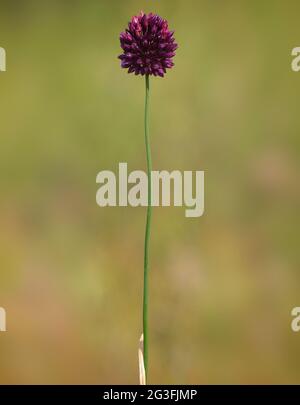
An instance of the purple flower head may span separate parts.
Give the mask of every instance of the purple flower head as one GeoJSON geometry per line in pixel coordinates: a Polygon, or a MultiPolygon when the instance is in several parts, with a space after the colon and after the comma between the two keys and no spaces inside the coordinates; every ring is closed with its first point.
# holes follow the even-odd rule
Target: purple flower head
{"type": "Polygon", "coordinates": [[[121,60],[121,67],[128,69],[128,73],[132,73],[144,75],[164,76],[167,68],[174,66],[172,59],[175,55],[175,51],[178,47],[173,36],[174,31],[169,31],[168,22],[157,15],[150,13],[145,15],[142,11],[138,16],[134,16],[129,23],[127,29],[120,34],[120,44],[124,52],[119,57],[121,60]]]}

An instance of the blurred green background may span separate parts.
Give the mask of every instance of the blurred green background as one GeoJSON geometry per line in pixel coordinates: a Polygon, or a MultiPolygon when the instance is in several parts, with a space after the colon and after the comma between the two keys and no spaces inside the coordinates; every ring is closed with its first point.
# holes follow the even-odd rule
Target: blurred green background
{"type": "Polygon", "coordinates": [[[299,1],[218,1],[180,0],[148,1],[140,0],[32,1],[1,1],[0,16],[0,45],[7,51],[7,72],[0,74],[0,304],[7,312],[7,333],[0,333],[0,383],[109,383],[138,384],[137,348],[142,327],[141,318],[144,228],[145,208],[101,208],[96,205],[96,173],[105,169],[117,171],[118,162],[128,162],[129,171],[146,168],[143,128],[144,78],[128,74],[119,68],[119,35],[131,17],[141,10],[155,12],[167,18],[179,44],[174,68],[164,78],[151,80],[151,136],[154,169],[205,170],[205,216],[195,219],[185,218],[183,208],[154,208],[151,248],[150,337],[149,383],[300,383],[300,335],[291,331],[291,309],[300,305],[299,193],[299,116],[300,74],[291,70],[291,49],[300,45],[299,18],[299,1]]]}

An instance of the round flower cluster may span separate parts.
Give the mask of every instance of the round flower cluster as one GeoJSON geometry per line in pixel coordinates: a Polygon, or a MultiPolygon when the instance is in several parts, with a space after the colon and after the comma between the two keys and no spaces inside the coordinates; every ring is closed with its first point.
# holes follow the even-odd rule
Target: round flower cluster
{"type": "Polygon", "coordinates": [[[134,16],[128,24],[128,28],[120,34],[120,44],[124,52],[119,57],[121,60],[121,67],[128,69],[128,73],[132,73],[144,75],[164,76],[166,69],[174,66],[172,59],[175,55],[175,51],[178,46],[175,42],[174,36],[174,31],[169,31],[168,22],[157,15],[150,13],[145,15],[142,11],[138,16],[134,16]]]}

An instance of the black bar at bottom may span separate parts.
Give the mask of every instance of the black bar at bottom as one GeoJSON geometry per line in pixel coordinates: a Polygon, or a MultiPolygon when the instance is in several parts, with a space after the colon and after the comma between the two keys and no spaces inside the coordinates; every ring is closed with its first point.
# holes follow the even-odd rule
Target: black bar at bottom
{"type": "Polygon", "coordinates": [[[268,400],[272,398],[283,401],[287,400],[289,394],[297,394],[299,391],[299,385],[274,385],[270,386],[258,385],[239,385],[235,386],[231,385],[167,385],[150,385],[146,386],[132,385],[113,385],[109,386],[105,385],[44,385],[0,385],[0,399],[7,399],[38,400],[40,404],[45,400],[53,401],[65,399],[85,403],[95,403],[105,400],[122,400],[129,403],[134,403],[143,400],[155,400],[166,401],[169,403],[176,403],[181,401],[214,400],[220,401],[227,400],[268,400]]]}

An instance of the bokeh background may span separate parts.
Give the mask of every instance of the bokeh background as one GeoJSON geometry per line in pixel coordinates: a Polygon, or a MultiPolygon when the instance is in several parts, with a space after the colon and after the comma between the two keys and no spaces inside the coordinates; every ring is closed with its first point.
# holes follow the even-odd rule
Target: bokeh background
{"type": "Polygon", "coordinates": [[[299,18],[300,6],[298,1],[239,1],[159,0],[18,1],[0,1],[0,45],[7,51],[7,72],[0,74],[0,303],[7,311],[7,333],[0,333],[0,383],[138,384],[137,348],[142,326],[141,320],[143,256],[145,208],[101,208],[96,205],[96,175],[101,169],[116,170],[119,162],[128,162],[129,170],[146,169],[143,131],[144,81],[119,68],[119,34],[132,16],[142,10],[161,14],[175,30],[179,47],[175,61],[177,66],[164,78],[151,80],[151,132],[154,169],[205,170],[205,216],[194,219],[184,217],[184,208],[155,208],[151,240],[150,345],[149,383],[199,384],[212,383],[300,383],[300,335],[291,331],[291,309],[300,305],[299,193],[299,116],[300,74],[291,70],[291,49],[300,45],[299,18]]]}

